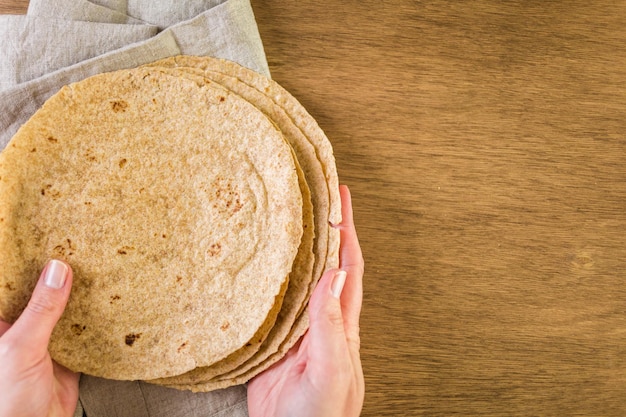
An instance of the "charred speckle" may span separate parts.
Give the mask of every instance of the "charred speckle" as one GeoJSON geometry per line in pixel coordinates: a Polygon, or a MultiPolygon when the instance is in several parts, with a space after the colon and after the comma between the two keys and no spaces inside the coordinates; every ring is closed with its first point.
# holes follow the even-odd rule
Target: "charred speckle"
{"type": "Polygon", "coordinates": [[[128,253],[129,251],[134,250],[135,250],[135,247],[131,246],[124,246],[116,251],[118,252],[116,253],[123,255],[129,254],[128,253]]]}
{"type": "Polygon", "coordinates": [[[54,136],[49,136],[48,135],[47,140],[52,143],[57,143],[58,141],[58,139],[53,137],[54,136]]]}
{"type": "Polygon", "coordinates": [[[141,334],[142,333],[132,333],[125,336],[125,341],[126,345],[131,346],[135,343],[136,340],[140,338],[141,334]]]}
{"type": "Polygon", "coordinates": [[[73,324],[71,327],[72,332],[77,336],[80,336],[82,333],[86,328],[86,326],[84,325],[77,324],[73,324]]]}

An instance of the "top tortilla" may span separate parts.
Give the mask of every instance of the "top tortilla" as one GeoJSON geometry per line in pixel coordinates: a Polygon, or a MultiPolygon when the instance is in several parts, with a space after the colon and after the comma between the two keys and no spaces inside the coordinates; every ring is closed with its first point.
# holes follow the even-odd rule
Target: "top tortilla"
{"type": "Polygon", "coordinates": [[[19,130],[0,157],[0,313],[4,320],[14,321],[26,305],[40,268],[50,256],[67,260],[76,271],[70,302],[51,339],[50,350],[53,358],[70,369],[112,379],[155,379],[180,374],[200,366],[208,366],[236,351],[251,340],[280,302],[302,235],[302,199],[291,149],[271,121],[247,101],[208,82],[199,82],[141,68],[98,75],[61,89],[19,130]]]}

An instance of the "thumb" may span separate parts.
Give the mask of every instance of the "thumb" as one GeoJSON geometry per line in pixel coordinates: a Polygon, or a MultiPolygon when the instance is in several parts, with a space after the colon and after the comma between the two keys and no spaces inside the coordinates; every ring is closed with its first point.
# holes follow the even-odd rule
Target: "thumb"
{"type": "Polygon", "coordinates": [[[35,350],[46,349],[53,329],[65,309],[70,292],[72,281],[72,271],[67,263],[57,260],[51,260],[46,265],[38,281],[28,304],[20,316],[5,335],[14,339],[16,343],[27,346],[35,350]]]}
{"type": "Polygon", "coordinates": [[[337,368],[349,361],[348,350],[340,301],[339,297],[346,279],[346,272],[341,270],[329,270],[323,275],[313,293],[309,303],[309,316],[310,320],[309,335],[309,341],[310,345],[309,352],[311,363],[316,366],[312,367],[322,373],[318,376],[323,379],[328,376],[325,372],[335,373],[337,368]]]}

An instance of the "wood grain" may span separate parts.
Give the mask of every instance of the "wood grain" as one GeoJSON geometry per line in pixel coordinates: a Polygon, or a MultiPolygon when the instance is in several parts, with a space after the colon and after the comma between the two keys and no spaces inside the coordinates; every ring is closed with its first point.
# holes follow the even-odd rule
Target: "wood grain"
{"type": "Polygon", "coordinates": [[[29,4],[29,0],[9,0],[11,1],[4,0],[0,0],[0,14],[25,14],[29,4]]]}
{"type": "MultiPolygon", "coordinates": [[[[341,180],[353,190],[355,217],[366,260],[365,297],[362,318],[362,357],[368,386],[363,416],[563,416],[626,416],[626,68],[626,4],[612,1],[528,2],[470,1],[350,1],[336,2],[252,0],[273,77],[300,99],[323,127],[334,144],[341,180]]],[[[0,10],[18,10],[25,2],[0,0],[0,10]]]]}

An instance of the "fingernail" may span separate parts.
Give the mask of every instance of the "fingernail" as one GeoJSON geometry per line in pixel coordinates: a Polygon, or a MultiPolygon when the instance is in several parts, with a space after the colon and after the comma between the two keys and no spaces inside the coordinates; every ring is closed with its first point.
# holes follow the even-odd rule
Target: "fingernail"
{"type": "Polygon", "coordinates": [[[331,292],[335,298],[340,298],[346,279],[347,275],[346,271],[340,270],[336,272],[331,285],[331,292]]]}
{"type": "Polygon", "coordinates": [[[47,287],[55,289],[59,289],[63,287],[68,273],[68,268],[66,264],[60,261],[56,260],[50,260],[45,268],[44,279],[44,283],[47,287]]]}

